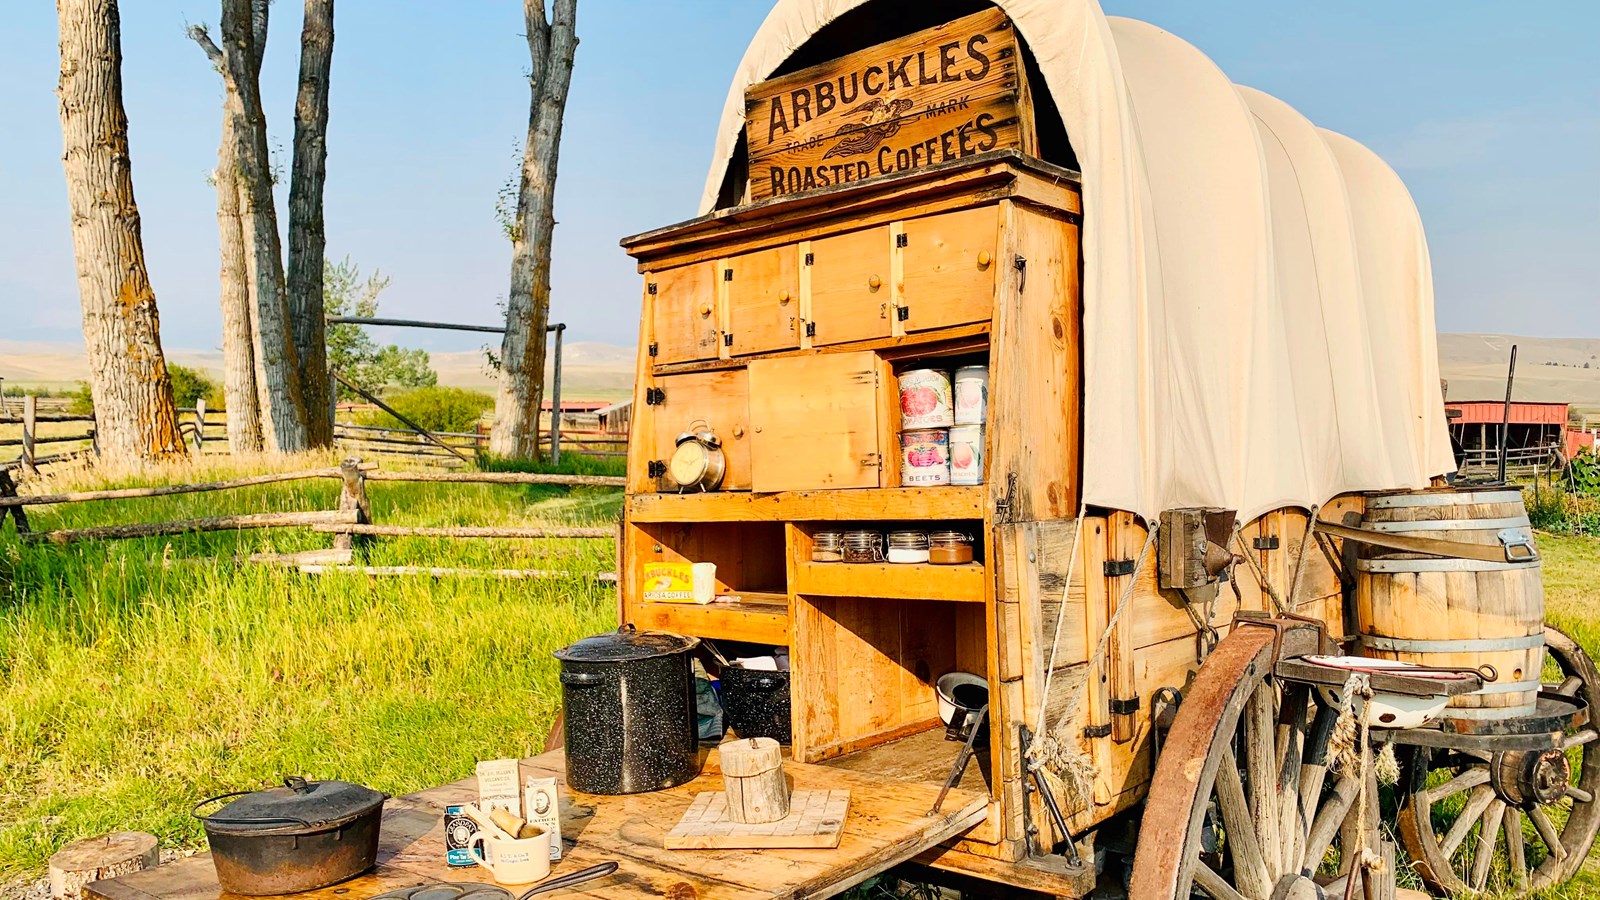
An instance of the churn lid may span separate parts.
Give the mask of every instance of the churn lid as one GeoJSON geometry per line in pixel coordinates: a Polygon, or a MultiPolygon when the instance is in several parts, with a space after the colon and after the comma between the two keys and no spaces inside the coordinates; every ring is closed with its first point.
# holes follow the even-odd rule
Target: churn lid
{"type": "Polygon", "coordinates": [[[295,832],[339,826],[382,805],[388,795],[360,785],[341,781],[310,781],[297,776],[289,776],[283,786],[251,792],[242,792],[209,799],[196,806],[196,816],[202,820],[209,831],[228,834],[275,832],[295,832]],[[200,816],[198,810],[202,806],[229,797],[238,797],[211,815],[200,816]]]}
{"type": "Polygon", "coordinates": [[[700,642],[698,638],[664,632],[638,631],[631,623],[624,625],[615,632],[609,632],[580,640],[554,654],[560,660],[574,662],[616,662],[647,659],[675,654],[693,650],[700,642]]]}

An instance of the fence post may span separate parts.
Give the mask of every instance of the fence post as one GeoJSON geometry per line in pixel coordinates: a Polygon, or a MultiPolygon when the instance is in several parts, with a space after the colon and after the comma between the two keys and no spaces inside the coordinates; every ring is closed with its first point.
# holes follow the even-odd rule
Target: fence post
{"type": "Polygon", "coordinates": [[[22,452],[21,456],[22,470],[25,474],[32,475],[38,474],[35,464],[35,443],[36,431],[37,399],[35,395],[29,394],[24,397],[24,413],[22,439],[22,452]]]}
{"type": "MultiPolygon", "coordinates": [[[[340,468],[342,483],[339,505],[339,510],[356,510],[358,524],[371,524],[371,505],[366,490],[366,478],[358,458],[351,458],[342,462],[340,468]]],[[[343,533],[334,536],[333,548],[337,550],[353,550],[358,541],[364,544],[367,537],[343,533]]]]}
{"type": "Polygon", "coordinates": [[[196,419],[196,429],[194,445],[194,451],[197,456],[203,455],[204,431],[206,424],[206,407],[205,398],[197,398],[195,411],[196,419]]]}
{"type": "Polygon", "coordinates": [[[555,325],[553,378],[552,389],[551,459],[552,464],[558,465],[560,461],[560,442],[562,410],[561,405],[562,361],[562,342],[565,323],[555,325]]]}
{"type": "MultiPolygon", "coordinates": [[[[0,497],[13,497],[17,496],[16,486],[9,471],[5,469],[0,469],[0,497]]],[[[17,534],[25,534],[30,530],[24,507],[20,506],[9,507],[9,512],[14,519],[17,534]]],[[[8,508],[0,508],[0,527],[3,527],[8,508]]]]}

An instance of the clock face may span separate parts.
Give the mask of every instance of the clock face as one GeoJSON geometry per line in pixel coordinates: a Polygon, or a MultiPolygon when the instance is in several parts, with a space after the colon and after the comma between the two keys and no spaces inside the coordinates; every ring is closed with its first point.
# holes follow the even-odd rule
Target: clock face
{"type": "Polygon", "coordinates": [[[682,487],[697,486],[706,473],[709,463],[709,454],[707,448],[697,441],[688,441],[677,447],[669,463],[669,474],[673,481],[682,487]]]}

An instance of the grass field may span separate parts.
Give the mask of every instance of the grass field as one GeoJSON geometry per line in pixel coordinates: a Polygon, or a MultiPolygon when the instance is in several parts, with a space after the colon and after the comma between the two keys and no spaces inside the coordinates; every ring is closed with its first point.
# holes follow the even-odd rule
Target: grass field
{"type": "MultiPolygon", "coordinates": [[[[395,795],[463,777],[481,759],[539,752],[560,701],[552,650],[616,624],[612,587],[579,577],[545,582],[303,575],[234,561],[253,552],[326,548],[330,537],[301,530],[196,536],[55,547],[22,546],[6,526],[0,534],[0,882],[38,875],[52,850],[74,838],[127,827],[151,831],[167,846],[199,846],[204,838],[187,811],[201,797],[269,782],[290,773],[358,781],[395,795]]],[[[616,490],[376,483],[369,485],[376,522],[425,525],[598,524],[616,520],[621,498],[616,490]]],[[[34,529],[236,513],[333,508],[338,485],[328,480],[168,498],[31,508],[34,529]]],[[[383,538],[368,551],[369,564],[610,571],[614,565],[611,541],[464,541],[383,538]]],[[[1600,654],[1600,540],[1542,535],[1549,620],[1600,654]]],[[[201,481],[261,470],[262,466],[210,459],[163,475],[167,482],[201,481]]],[[[101,475],[60,475],[49,488],[152,483],[150,479],[101,475]]],[[[1600,878],[1592,870],[1547,900],[1600,897],[1600,878]]],[[[334,463],[328,456],[272,464],[298,468],[334,463]]]]}

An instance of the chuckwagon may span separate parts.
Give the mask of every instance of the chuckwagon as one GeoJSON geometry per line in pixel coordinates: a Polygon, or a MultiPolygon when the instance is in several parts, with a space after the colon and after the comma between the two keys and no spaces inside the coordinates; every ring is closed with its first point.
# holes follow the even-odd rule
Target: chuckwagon
{"type": "Polygon", "coordinates": [[[1587,710],[1600,696],[1593,665],[1573,641],[1544,626],[1537,554],[1516,488],[1455,486],[1434,347],[1431,271],[1419,216],[1400,179],[1370,151],[1258,91],[1235,85],[1190,44],[1142,22],[1105,17],[1094,2],[781,0],[752,42],[730,91],[699,218],[624,240],[644,279],[635,414],[620,558],[623,621],[715,641],[727,654],[787,650],[793,760],[918,783],[952,779],[990,798],[984,821],[920,860],[1012,886],[1078,897],[1126,861],[1135,898],[1329,897],[1360,880],[1372,897],[1393,886],[1396,853],[1381,830],[1376,771],[1399,749],[1398,833],[1408,860],[1434,890],[1531,890],[1569,879],[1593,843],[1600,769],[1587,710]],[[936,681],[952,672],[978,676],[991,690],[976,765],[952,772],[962,744],[944,739],[936,681]],[[711,604],[650,601],[644,584],[654,565],[714,563],[711,604]],[[940,420],[962,372],[987,392],[978,418],[940,420]],[[969,554],[939,565],[916,536],[942,535],[969,554]]]}

